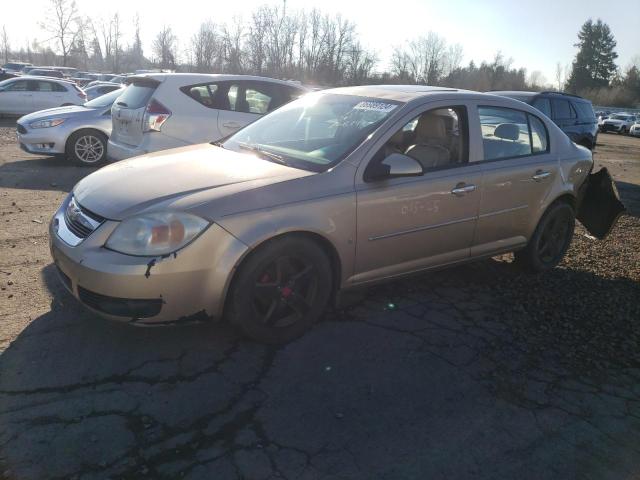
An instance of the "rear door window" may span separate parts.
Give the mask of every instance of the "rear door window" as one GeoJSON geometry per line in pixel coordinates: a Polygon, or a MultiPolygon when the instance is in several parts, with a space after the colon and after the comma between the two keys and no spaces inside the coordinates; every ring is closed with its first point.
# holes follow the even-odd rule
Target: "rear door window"
{"type": "Polygon", "coordinates": [[[123,93],[118,99],[118,104],[121,106],[132,109],[138,109],[146,106],[149,100],[153,94],[157,86],[157,83],[145,82],[134,82],[125,89],[123,93]]]}
{"type": "Polygon", "coordinates": [[[42,81],[38,81],[37,84],[37,91],[42,92],[50,92],[54,91],[53,84],[50,82],[42,81]]]}
{"type": "Polygon", "coordinates": [[[199,103],[209,108],[216,108],[215,101],[215,96],[219,89],[217,84],[202,84],[200,85],[196,85],[181,87],[181,91],[199,103]]]}
{"type": "Polygon", "coordinates": [[[485,160],[494,160],[532,155],[532,151],[529,124],[526,112],[514,109],[488,106],[486,107],[479,107],[478,111],[480,118],[485,160]]]}
{"type": "Polygon", "coordinates": [[[577,118],[568,100],[560,99],[553,99],[553,108],[554,118],[559,119],[566,119],[577,118]]]}
{"type": "Polygon", "coordinates": [[[535,109],[536,108],[550,118],[551,118],[551,104],[549,99],[547,98],[537,98],[533,101],[532,105],[535,109]]]}

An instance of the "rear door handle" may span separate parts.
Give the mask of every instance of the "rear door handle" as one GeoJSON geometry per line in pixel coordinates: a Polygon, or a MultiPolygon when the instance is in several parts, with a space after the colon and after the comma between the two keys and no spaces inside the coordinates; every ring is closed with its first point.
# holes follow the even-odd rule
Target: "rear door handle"
{"type": "Polygon", "coordinates": [[[547,171],[538,170],[532,177],[533,181],[539,182],[545,179],[551,175],[551,173],[547,171]]]}
{"type": "Polygon", "coordinates": [[[235,122],[225,122],[227,123],[223,123],[223,126],[229,128],[238,128],[242,126],[239,123],[235,122]]]}
{"type": "Polygon", "coordinates": [[[462,182],[458,184],[451,190],[451,194],[458,196],[463,196],[467,194],[468,193],[475,191],[476,187],[475,185],[471,184],[466,184],[462,182]]]}

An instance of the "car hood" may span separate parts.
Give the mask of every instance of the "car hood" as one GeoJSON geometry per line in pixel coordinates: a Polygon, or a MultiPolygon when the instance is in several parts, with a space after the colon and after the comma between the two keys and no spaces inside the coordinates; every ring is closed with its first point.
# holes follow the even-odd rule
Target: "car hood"
{"type": "MultiPolygon", "coordinates": [[[[77,184],[73,192],[78,203],[87,209],[108,219],[121,220],[132,215],[144,212],[166,209],[188,210],[219,198],[285,181],[312,175],[314,173],[266,161],[248,153],[239,153],[208,144],[202,144],[158,152],[118,162],[103,168],[86,177],[77,184]]],[[[215,214],[209,214],[209,220],[215,220],[215,214]]]]}
{"type": "Polygon", "coordinates": [[[68,118],[68,117],[86,114],[88,115],[95,111],[94,109],[90,109],[80,105],[73,105],[71,106],[60,107],[42,110],[21,117],[17,122],[22,124],[29,123],[34,121],[52,118],[68,118]]]}

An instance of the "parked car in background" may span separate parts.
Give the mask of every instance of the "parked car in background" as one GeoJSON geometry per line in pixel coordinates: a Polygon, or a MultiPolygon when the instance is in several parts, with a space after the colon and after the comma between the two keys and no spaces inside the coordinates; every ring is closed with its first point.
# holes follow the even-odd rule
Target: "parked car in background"
{"type": "Polygon", "coordinates": [[[102,84],[98,84],[84,89],[84,93],[85,92],[89,101],[115,90],[124,90],[125,86],[121,84],[104,83],[102,84]]]}
{"type": "Polygon", "coordinates": [[[288,82],[268,78],[238,75],[174,74],[160,73],[129,77],[129,85],[112,109],[113,128],[109,146],[109,157],[118,160],[159,150],[218,140],[231,134],[269,112],[308,92],[304,87],[288,82]]]}
{"type": "Polygon", "coordinates": [[[560,92],[535,92],[513,91],[491,91],[492,94],[510,97],[528,104],[532,105],[554,121],[567,135],[573,141],[592,150],[596,145],[598,130],[598,123],[590,101],[579,96],[560,92]]]}
{"type": "Polygon", "coordinates": [[[63,73],[57,70],[38,68],[29,71],[28,76],[41,76],[53,78],[64,78],[63,73]]]}
{"type": "Polygon", "coordinates": [[[121,75],[105,74],[100,74],[98,78],[88,83],[85,87],[91,87],[97,85],[101,83],[110,83],[125,84],[126,80],[126,76],[121,75]]]}
{"type": "Polygon", "coordinates": [[[17,74],[21,73],[22,69],[25,67],[33,66],[32,65],[31,63],[21,62],[8,62],[1,66],[0,68],[6,72],[7,73],[12,73],[17,74]]]}
{"type": "Polygon", "coordinates": [[[614,113],[609,116],[609,118],[603,121],[601,129],[602,132],[614,132],[620,134],[628,133],[636,121],[636,116],[630,114],[624,113],[614,113]]]}
{"type": "Polygon", "coordinates": [[[0,69],[0,81],[1,81],[12,78],[15,78],[19,75],[15,73],[10,73],[0,69]]]}
{"type": "Polygon", "coordinates": [[[46,68],[44,67],[30,65],[22,68],[20,72],[23,75],[28,75],[30,71],[40,68],[46,68]]]}
{"type": "Polygon", "coordinates": [[[602,127],[604,120],[605,120],[609,118],[609,115],[602,113],[601,114],[597,116],[598,128],[599,131],[602,131],[602,127]]]}
{"type": "Polygon", "coordinates": [[[87,100],[84,92],[72,82],[58,79],[33,76],[22,76],[0,82],[0,114],[13,115],[22,115],[44,109],[72,105],[82,105],[87,100]]]}
{"type": "Polygon", "coordinates": [[[631,126],[629,130],[629,134],[633,136],[640,137],[640,119],[637,119],[635,123],[631,126]]]}
{"type": "Polygon", "coordinates": [[[63,74],[65,78],[71,78],[77,75],[79,69],[71,67],[67,67],[51,66],[53,67],[48,67],[48,68],[59,71],[63,74]]]}
{"type": "Polygon", "coordinates": [[[111,106],[119,95],[119,91],[114,91],[86,103],[81,106],[73,106],[56,108],[39,111],[22,117],[17,121],[17,134],[20,147],[29,153],[51,155],[64,155],[72,162],[78,165],[89,166],[100,165],[106,161],[107,144],[111,129],[111,106]]]}
{"type": "MultiPolygon", "coordinates": [[[[87,307],[106,318],[142,325],[225,317],[250,337],[269,344],[289,341],[309,330],[338,291],[515,250],[517,263],[534,272],[549,270],[561,261],[573,237],[575,216],[595,235],[604,238],[623,210],[606,169],[591,176],[592,152],[573,143],[552,121],[531,106],[504,97],[437,87],[394,85],[338,88],[306,95],[265,116],[216,145],[205,144],[155,153],[107,166],[82,179],[63,202],[50,223],[50,249],[64,286],[87,307]]],[[[175,76],[163,78],[137,79],[113,105],[132,105],[131,126],[143,115],[144,105],[156,103],[151,109],[174,108],[183,100],[174,90],[189,96],[199,87],[199,103],[209,100],[219,107],[218,91],[236,107],[242,102],[268,111],[267,88],[289,85],[245,78],[175,76]]],[[[144,120],[154,126],[159,118],[144,120]]]]}

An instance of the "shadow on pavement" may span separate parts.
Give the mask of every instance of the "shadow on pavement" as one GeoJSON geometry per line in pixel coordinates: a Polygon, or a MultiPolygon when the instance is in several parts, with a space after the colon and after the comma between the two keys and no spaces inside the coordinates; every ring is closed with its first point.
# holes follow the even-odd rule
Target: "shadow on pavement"
{"type": "Polygon", "coordinates": [[[44,279],[55,297],[51,311],[33,321],[0,357],[0,465],[8,478],[323,478],[629,478],[640,471],[640,335],[640,305],[628,298],[640,298],[640,285],[627,279],[607,279],[582,271],[560,267],[540,277],[520,274],[508,263],[491,260],[369,289],[363,301],[344,311],[332,312],[306,336],[278,350],[247,342],[223,325],[144,329],[103,321],[90,314],[58,286],[52,265],[43,270],[44,279]]]}
{"type": "MultiPolygon", "coordinates": [[[[0,188],[14,188],[30,190],[54,190],[67,192],[71,190],[76,183],[89,174],[97,170],[97,168],[81,167],[72,166],[64,157],[44,157],[21,160],[0,164],[0,188]]],[[[25,153],[26,158],[31,154],[25,153]]]]}

